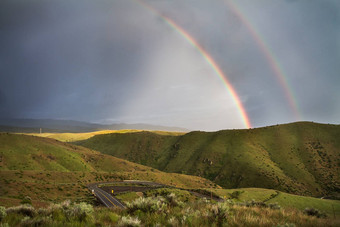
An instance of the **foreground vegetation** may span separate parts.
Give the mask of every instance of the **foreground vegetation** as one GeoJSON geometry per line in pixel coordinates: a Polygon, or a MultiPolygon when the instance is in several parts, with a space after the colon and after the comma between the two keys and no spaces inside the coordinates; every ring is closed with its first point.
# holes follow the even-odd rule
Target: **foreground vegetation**
{"type": "Polygon", "coordinates": [[[145,165],[167,172],[182,173],[204,177],[226,188],[239,188],[250,187],[274,189],[294,194],[320,197],[339,198],[340,182],[340,126],[336,125],[319,124],[308,122],[300,122],[290,124],[245,130],[226,130],[215,132],[191,132],[181,136],[165,135],[160,135],[149,132],[98,135],[77,144],[111,155],[145,165]]]}
{"type": "Polygon", "coordinates": [[[68,200],[58,204],[53,204],[46,208],[42,208],[36,209],[29,205],[23,205],[7,208],[0,207],[0,220],[2,226],[85,226],[173,226],[340,226],[340,220],[328,217],[316,210],[308,209],[304,212],[291,209],[282,209],[276,204],[263,205],[263,203],[255,202],[236,204],[229,200],[222,203],[211,202],[205,199],[201,199],[193,201],[186,201],[187,198],[172,192],[170,193],[162,192],[149,197],[141,197],[127,204],[126,209],[93,208],[92,205],[84,203],[72,203],[68,200]]]}

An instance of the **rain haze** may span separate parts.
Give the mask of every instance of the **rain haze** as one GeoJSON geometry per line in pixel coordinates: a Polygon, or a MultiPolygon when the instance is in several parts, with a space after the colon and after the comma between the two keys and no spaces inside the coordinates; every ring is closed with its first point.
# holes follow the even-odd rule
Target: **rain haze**
{"type": "Polygon", "coordinates": [[[340,108],[340,2],[336,0],[270,0],[208,0],[118,0],[78,1],[54,0],[50,1],[34,0],[1,0],[0,5],[0,118],[66,119],[98,123],[143,123],[182,127],[194,130],[215,130],[247,127],[246,120],[254,127],[298,121],[310,121],[339,124],[340,108]],[[230,88],[236,92],[234,96],[230,88]]]}

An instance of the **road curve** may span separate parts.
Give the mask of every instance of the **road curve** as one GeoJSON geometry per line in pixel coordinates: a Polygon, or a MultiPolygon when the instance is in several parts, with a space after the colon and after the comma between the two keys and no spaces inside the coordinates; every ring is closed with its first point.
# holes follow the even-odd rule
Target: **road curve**
{"type": "Polygon", "coordinates": [[[107,207],[114,207],[125,208],[125,206],[117,199],[108,193],[98,187],[98,184],[92,184],[88,186],[89,190],[107,207]]]}

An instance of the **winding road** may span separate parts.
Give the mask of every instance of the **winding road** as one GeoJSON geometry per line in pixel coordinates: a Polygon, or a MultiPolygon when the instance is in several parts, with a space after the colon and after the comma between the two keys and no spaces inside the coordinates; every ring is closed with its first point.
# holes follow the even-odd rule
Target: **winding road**
{"type": "Polygon", "coordinates": [[[88,187],[93,194],[107,207],[116,207],[125,208],[125,206],[117,199],[108,193],[98,187],[99,184],[92,184],[88,186],[88,187]]]}
{"type": "MultiPolygon", "coordinates": [[[[116,198],[106,191],[97,186],[101,185],[102,186],[116,184],[134,184],[153,187],[154,188],[177,188],[176,187],[165,185],[153,182],[146,181],[128,180],[124,180],[126,181],[116,182],[104,182],[96,183],[88,185],[89,190],[93,193],[93,195],[99,199],[106,207],[114,207],[125,208],[125,205],[116,198]]],[[[210,196],[205,195],[191,190],[180,188],[176,189],[186,190],[192,194],[198,197],[203,198],[208,198],[208,200],[210,196]]],[[[211,199],[212,199],[216,201],[224,201],[220,198],[219,198],[211,196],[211,199]]],[[[130,187],[133,192],[132,188],[134,187],[130,187]]]]}

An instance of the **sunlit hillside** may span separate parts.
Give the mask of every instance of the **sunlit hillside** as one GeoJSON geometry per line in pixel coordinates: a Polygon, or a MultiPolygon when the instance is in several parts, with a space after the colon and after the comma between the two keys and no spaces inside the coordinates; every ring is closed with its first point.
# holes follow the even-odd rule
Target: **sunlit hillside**
{"type": "Polygon", "coordinates": [[[337,196],[340,188],[340,139],[340,126],[336,125],[319,124],[307,122],[288,124],[245,130],[226,130],[215,132],[191,132],[181,136],[159,135],[149,132],[98,135],[87,140],[76,143],[78,144],[108,154],[135,162],[153,167],[163,171],[183,173],[205,177],[226,188],[253,187],[270,188],[297,194],[319,196],[337,196]]]}
{"type": "MultiPolygon", "coordinates": [[[[90,138],[96,135],[108,134],[113,133],[120,133],[118,134],[127,133],[143,132],[146,130],[125,129],[127,130],[103,130],[91,132],[79,133],[25,133],[25,135],[29,135],[41,137],[51,138],[64,142],[72,142],[89,139],[90,138]]],[[[181,132],[177,132],[157,131],[150,131],[150,132],[161,135],[171,135],[175,136],[179,135],[183,135],[186,133],[181,132]]]]}

